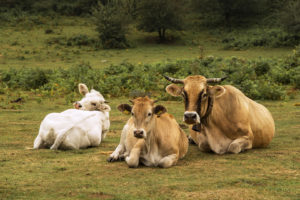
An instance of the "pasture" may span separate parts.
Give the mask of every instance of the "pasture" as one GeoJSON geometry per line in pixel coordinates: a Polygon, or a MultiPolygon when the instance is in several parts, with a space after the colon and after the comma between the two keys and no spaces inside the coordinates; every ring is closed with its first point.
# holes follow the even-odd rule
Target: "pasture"
{"type": "MultiPolygon", "coordinates": [[[[112,110],[110,115],[111,127],[106,139],[101,143],[100,147],[73,151],[30,150],[37,135],[40,123],[46,114],[52,112],[59,112],[71,107],[71,103],[67,106],[63,98],[50,99],[46,98],[39,102],[36,95],[28,93],[28,99],[14,109],[0,109],[0,199],[238,199],[300,199],[300,125],[300,108],[294,105],[300,101],[299,95],[294,100],[284,101],[261,101],[271,112],[275,120],[276,128],[275,138],[267,148],[250,150],[236,155],[228,154],[220,156],[213,154],[200,152],[196,146],[190,146],[187,156],[178,162],[177,166],[168,169],[141,167],[136,169],[128,168],[125,162],[107,163],[106,159],[119,143],[120,132],[128,117],[120,113],[116,108],[117,104],[129,102],[127,98],[109,99],[112,110]]],[[[160,104],[165,105],[169,112],[175,116],[178,122],[182,124],[183,103],[179,101],[161,101],[160,104]]]]}
{"type": "MultiPolygon", "coordinates": [[[[208,30],[197,32],[190,31],[172,32],[172,36],[179,39],[169,44],[155,44],[154,34],[140,32],[131,26],[127,36],[133,48],[108,50],[99,48],[94,43],[98,36],[94,25],[90,20],[83,17],[54,16],[50,17],[39,15],[32,18],[25,16],[22,22],[12,22],[0,27],[0,199],[152,199],[296,199],[300,199],[300,107],[294,105],[300,102],[300,96],[294,86],[290,87],[292,76],[297,81],[297,52],[287,59],[286,57],[292,53],[292,48],[278,48],[260,47],[237,51],[222,49],[221,38],[208,30]],[[261,101],[271,112],[275,120],[276,130],[274,139],[267,148],[250,150],[237,155],[227,154],[222,156],[200,152],[196,146],[191,145],[185,158],[179,161],[177,165],[168,169],[141,167],[134,169],[128,168],[125,162],[107,163],[106,159],[119,143],[120,132],[128,117],[115,109],[121,103],[127,103],[131,88],[127,87],[136,84],[143,89],[147,88],[163,99],[171,99],[169,95],[162,92],[166,80],[155,77],[159,82],[152,82],[146,78],[140,80],[136,78],[142,74],[152,77],[154,72],[146,69],[155,69],[155,63],[169,73],[174,73],[181,77],[191,73],[197,73],[202,69],[209,74],[222,73],[217,67],[232,73],[231,83],[247,83],[240,86],[243,91],[258,97],[271,99],[278,89],[280,93],[276,99],[284,99],[280,101],[261,101]],[[49,112],[59,112],[72,107],[71,101],[80,99],[73,91],[78,81],[79,74],[87,66],[91,66],[94,71],[87,69],[87,73],[98,82],[94,83],[110,103],[112,110],[110,115],[111,127],[106,139],[96,148],[74,151],[31,150],[42,120],[49,112]],[[27,87],[25,92],[20,90],[26,81],[32,79],[29,73],[31,69],[40,69],[47,73],[47,69],[55,70],[50,74],[55,74],[59,68],[65,69],[67,73],[72,72],[69,80],[62,76],[49,79],[48,87],[39,86],[35,91],[27,87]],[[1,78],[1,70],[18,69],[21,82],[13,80],[10,89],[1,78]],[[120,79],[128,81],[126,86],[121,80],[116,84],[115,79],[119,78],[118,71],[111,75],[106,90],[102,88],[107,82],[99,83],[97,77],[105,77],[101,70],[108,71],[116,66],[120,67],[120,79]],[[276,84],[271,83],[264,71],[265,63],[270,63],[270,68],[275,70],[267,76],[277,80],[276,84]],[[257,66],[253,60],[262,58],[262,73],[255,74],[253,66],[257,66]],[[128,66],[135,70],[130,79],[127,77],[128,66]],[[24,100],[16,104],[10,102],[21,96],[24,100]],[[252,75],[244,77],[242,66],[252,75]],[[207,68],[198,68],[192,66],[201,66],[207,62],[207,68]],[[209,55],[217,57],[196,60],[209,55]],[[143,64],[153,64],[152,68],[146,68],[143,64]],[[288,91],[290,96],[286,97],[281,91],[288,91]],[[28,73],[21,74],[24,68],[28,69],[28,73]],[[242,59],[230,59],[231,55],[242,59]],[[110,86],[115,86],[119,90],[112,90],[110,86]],[[132,64],[118,65],[125,62],[132,64]],[[143,81],[149,85],[139,84],[143,81]],[[174,72],[167,71],[170,67],[174,72]],[[12,88],[19,88],[15,92],[12,88]],[[167,66],[168,62],[174,65],[167,66]]],[[[160,101],[176,119],[182,124],[183,101],[160,101]]]]}
{"type": "Polygon", "coordinates": [[[221,42],[222,38],[220,37],[218,32],[211,31],[191,32],[186,31],[178,32],[172,32],[172,36],[179,39],[171,43],[165,44],[156,44],[155,39],[156,33],[143,33],[131,27],[127,36],[129,41],[132,43],[132,48],[124,49],[102,49],[97,47],[97,34],[95,25],[88,19],[76,17],[51,18],[39,16],[33,21],[26,19],[21,23],[8,25],[0,27],[0,69],[15,68],[44,68],[48,69],[61,68],[67,68],[82,63],[88,63],[95,68],[100,68],[114,64],[119,64],[123,62],[129,62],[133,64],[151,64],[169,62],[174,62],[178,60],[193,59],[203,56],[211,55],[225,57],[236,56],[242,58],[256,58],[260,57],[269,58],[281,58],[286,56],[291,53],[291,48],[277,48],[261,47],[238,51],[230,50],[223,50],[221,42]]]}

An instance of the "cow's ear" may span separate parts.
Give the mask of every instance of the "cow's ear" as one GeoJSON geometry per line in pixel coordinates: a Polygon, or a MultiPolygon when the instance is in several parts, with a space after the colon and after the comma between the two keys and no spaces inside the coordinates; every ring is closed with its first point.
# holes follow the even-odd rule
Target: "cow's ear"
{"type": "Polygon", "coordinates": [[[179,86],[175,84],[171,84],[166,87],[166,92],[173,96],[180,96],[182,92],[182,87],[179,86]]]}
{"type": "Polygon", "coordinates": [[[153,113],[159,116],[166,112],[167,112],[167,110],[164,106],[160,105],[158,105],[153,108],[153,113]]]}
{"type": "Polygon", "coordinates": [[[222,86],[216,85],[218,86],[209,86],[208,89],[208,94],[211,96],[215,96],[213,97],[218,98],[222,96],[226,93],[226,89],[222,86]]]}
{"type": "Polygon", "coordinates": [[[127,114],[127,115],[131,113],[132,107],[130,105],[126,104],[121,104],[117,107],[118,109],[118,110],[125,114],[127,114]]]}
{"type": "Polygon", "coordinates": [[[110,112],[111,110],[110,106],[106,104],[99,104],[99,110],[101,111],[110,112]]]}
{"type": "Polygon", "coordinates": [[[88,93],[89,93],[88,87],[84,84],[82,83],[81,82],[78,86],[78,87],[80,94],[85,95],[88,93]]]}

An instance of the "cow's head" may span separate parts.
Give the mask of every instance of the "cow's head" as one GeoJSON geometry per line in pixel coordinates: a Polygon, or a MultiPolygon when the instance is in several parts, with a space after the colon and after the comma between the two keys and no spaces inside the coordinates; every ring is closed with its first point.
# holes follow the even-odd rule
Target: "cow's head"
{"type": "Polygon", "coordinates": [[[133,121],[134,125],[134,129],[133,133],[135,137],[140,138],[147,138],[147,135],[153,127],[153,123],[156,117],[161,115],[167,111],[165,107],[161,105],[157,105],[157,106],[154,105],[155,101],[147,97],[140,97],[129,101],[133,104],[132,106],[127,104],[122,104],[118,106],[118,110],[126,114],[131,114],[133,121]]]}
{"type": "Polygon", "coordinates": [[[208,97],[211,97],[215,95],[221,95],[226,90],[221,86],[208,86],[209,83],[216,83],[220,82],[226,78],[211,78],[207,79],[203,76],[197,75],[195,76],[189,76],[184,79],[177,79],[166,76],[164,77],[173,83],[166,87],[166,91],[173,96],[181,96],[184,98],[185,106],[185,111],[183,119],[185,123],[190,124],[200,124],[200,120],[204,115],[206,111],[207,107],[207,103],[208,97]]]}
{"type": "Polygon", "coordinates": [[[78,86],[79,92],[84,96],[82,100],[78,101],[73,104],[76,109],[90,111],[98,110],[99,111],[109,112],[111,109],[109,105],[106,104],[109,102],[105,101],[105,100],[103,96],[97,91],[93,89],[90,92],[85,84],[80,83],[78,86]]]}

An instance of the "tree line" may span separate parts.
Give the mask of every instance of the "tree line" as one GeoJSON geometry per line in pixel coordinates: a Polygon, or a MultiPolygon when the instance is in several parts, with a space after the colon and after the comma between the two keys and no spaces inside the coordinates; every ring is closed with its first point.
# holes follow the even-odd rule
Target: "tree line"
{"type": "Polygon", "coordinates": [[[26,12],[31,14],[81,16],[91,16],[95,21],[103,47],[108,48],[123,48],[128,46],[126,39],[126,33],[130,24],[134,24],[138,29],[147,32],[156,32],[160,42],[165,42],[167,31],[173,30],[200,30],[204,28],[216,29],[217,28],[224,28],[228,31],[239,28],[247,28],[252,26],[269,27],[277,27],[300,39],[300,0],[150,0],[52,0],[42,0],[38,1],[32,0],[0,0],[0,9],[1,13],[9,12],[17,9],[18,12],[26,12]]]}

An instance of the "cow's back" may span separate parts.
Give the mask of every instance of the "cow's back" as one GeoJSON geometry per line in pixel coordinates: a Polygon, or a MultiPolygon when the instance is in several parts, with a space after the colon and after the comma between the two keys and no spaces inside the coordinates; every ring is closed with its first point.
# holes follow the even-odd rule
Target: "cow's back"
{"type": "MultiPolygon", "coordinates": [[[[274,121],[269,111],[262,105],[252,100],[246,96],[239,90],[235,87],[226,85],[224,87],[227,92],[224,96],[228,95],[227,98],[227,105],[230,109],[226,111],[229,116],[233,116],[233,112],[235,117],[239,117],[243,123],[246,123],[245,120],[248,120],[249,125],[253,134],[253,142],[252,147],[266,147],[271,141],[274,135],[275,129],[274,121]]],[[[237,124],[232,124],[235,125],[237,124]]]]}
{"type": "Polygon", "coordinates": [[[266,147],[271,141],[275,133],[275,126],[273,118],[270,112],[262,105],[256,102],[249,99],[250,109],[250,114],[249,112],[250,118],[250,123],[254,138],[253,141],[253,147],[266,147]]]}

